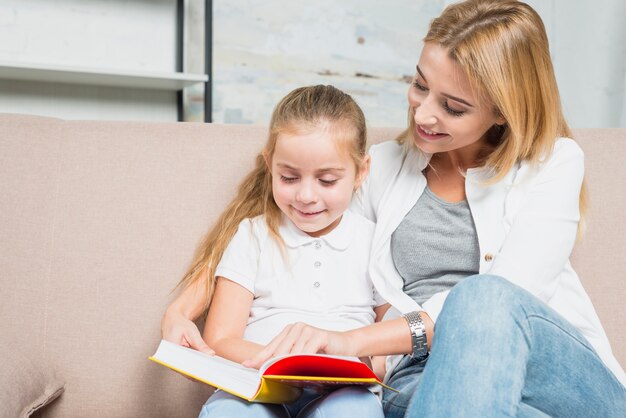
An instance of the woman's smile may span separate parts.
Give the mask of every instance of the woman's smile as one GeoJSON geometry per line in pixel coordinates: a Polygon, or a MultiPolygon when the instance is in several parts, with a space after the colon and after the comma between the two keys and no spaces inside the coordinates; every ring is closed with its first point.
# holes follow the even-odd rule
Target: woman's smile
{"type": "Polygon", "coordinates": [[[443,133],[439,133],[435,131],[429,130],[425,128],[422,126],[416,124],[416,130],[417,134],[421,136],[424,140],[429,141],[437,141],[442,139],[448,136],[447,134],[443,133]]]}

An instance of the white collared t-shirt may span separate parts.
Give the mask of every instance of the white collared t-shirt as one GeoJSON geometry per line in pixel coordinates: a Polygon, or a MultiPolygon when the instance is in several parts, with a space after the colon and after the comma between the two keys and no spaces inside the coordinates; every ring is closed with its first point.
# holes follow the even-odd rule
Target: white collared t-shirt
{"type": "Polygon", "coordinates": [[[373,308],[385,303],[376,293],[368,272],[370,250],[375,224],[359,215],[347,210],[336,228],[326,235],[318,238],[312,237],[297,228],[288,218],[284,216],[279,232],[285,243],[283,251],[277,240],[270,235],[264,216],[243,220],[227,248],[216,270],[216,276],[224,277],[242,286],[255,296],[243,339],[265,345],[286,326],[295,322],[302,322],[329,330],[344,331],[373,323],[375,318],[373,308]]]}

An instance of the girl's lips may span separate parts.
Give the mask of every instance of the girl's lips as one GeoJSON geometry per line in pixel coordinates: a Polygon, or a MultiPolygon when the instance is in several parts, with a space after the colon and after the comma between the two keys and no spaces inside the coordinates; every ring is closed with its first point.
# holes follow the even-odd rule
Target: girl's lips
{"type": "Polygon", "coordinates": [[[303,211],[294,207],[294,208],[298,214],[304,217],[313,217],[322,213],[325,210],[317,211],[303,211]]]}
{"type": "Polygon", "coordinates": [[[428,141],[437,141],[449,135],[442,133],[437,133],[433,131],[427,130],[418,125],[416,125],[416,131],[419,136],[428,141]]]}

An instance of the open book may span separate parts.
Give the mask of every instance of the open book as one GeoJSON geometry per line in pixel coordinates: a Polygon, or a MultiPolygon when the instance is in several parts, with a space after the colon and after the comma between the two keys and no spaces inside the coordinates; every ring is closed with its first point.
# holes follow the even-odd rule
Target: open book
{"type": "Polygon", "coordinates": [[[162,340],[155,354],[150,359],[175,371],[252,402],[279,403],[287,403],[295,400],[301,395],[303,387],[312,388],[322,391],[348,385],[385,386],[369,367],[356,358],[324,355],[320,354],[308,355],[288,355],[270,359],[258,370],[244,367],[238,363],[216,356],[210,356],[195,350],[162,340]]]}

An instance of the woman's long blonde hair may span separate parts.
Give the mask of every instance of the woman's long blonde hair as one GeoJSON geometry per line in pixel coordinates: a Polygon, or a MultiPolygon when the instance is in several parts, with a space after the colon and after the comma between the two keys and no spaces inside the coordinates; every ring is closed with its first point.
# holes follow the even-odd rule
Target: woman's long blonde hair
{"type": "Polygon", "coordinates": [[[273,199],[271,171],[269,167],[279,135],[286,133],[306,133],[318,129],[333,129],[333,137],[343,145],[348,144],[344,148],[350,155],[358,169],[363,163],[366,152],[366,122],[362,111],[351,96],[332,86],[317,85],[298,88],[292,91],[279,102],[273,111],[270,123],[268,139],[263,151],[257,155],[254,169],[248,174],[240,185],[236,196],[228,205],[202,241],[188,270],[178,284],[178,288],[185,288],[206,277],[206,309],[209,306],[216,283],[215,271],[224,252],[237,230],[239,225],[244,219],[264,215],[271,235],[282,244],[278,231],[282,217],[281,212],[273,199]]]}
{"type": "MultiPolygon", "coordinates": [[[[550,154],[558,137],[572,137],[571,131],[563,115],[558,88],[550,56],[547,34],[543,22],[535,10],[523,2],[514,0],[467,0],[447,7],[438,18],[433,20],[424,41],[435,43],[447,49],[450,58],[462,68],[475,91],[484,94],[494,105],[496,114],[506,119],[506,125],[493,127],[486,133],[493,150],[484,160],[484,164],[493,171],[492,183],[500,180],[519,161],[539,162],[542,158],[550,154]]],[[[583,184],[580,195],[580,212],[579,237],[583,231],[583,217],[587,205],[586,188],[583,184]]],[[[413,129],[409,128],[399,136],[398,141],[408,147],[413,146],[412,135],[413,129]]],[[[415,122],[409,117],[409,125],[415,122]]]]}

